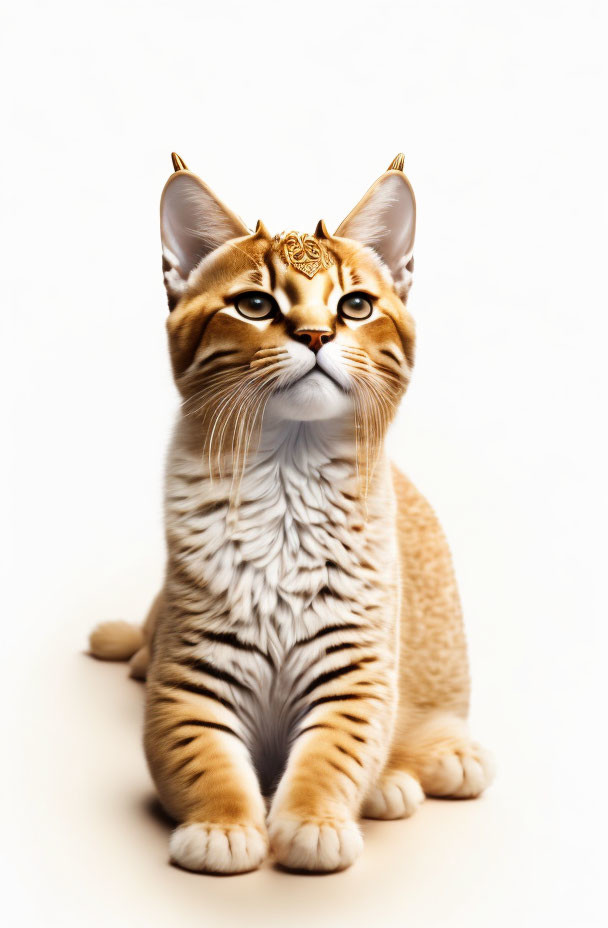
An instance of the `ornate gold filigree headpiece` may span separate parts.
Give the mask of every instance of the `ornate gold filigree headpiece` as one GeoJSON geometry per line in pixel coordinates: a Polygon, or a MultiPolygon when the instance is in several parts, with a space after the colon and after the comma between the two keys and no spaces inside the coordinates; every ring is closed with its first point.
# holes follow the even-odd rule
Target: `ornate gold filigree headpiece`
{"type": "Polygon", "coordinates": [[[314,236],[291,231],[274,237],[275,245],[282,259],[287,266],[292,266],[310,279],[320,270],[326,269],[334,264],[334,260],[325,245],[314,236]]]}

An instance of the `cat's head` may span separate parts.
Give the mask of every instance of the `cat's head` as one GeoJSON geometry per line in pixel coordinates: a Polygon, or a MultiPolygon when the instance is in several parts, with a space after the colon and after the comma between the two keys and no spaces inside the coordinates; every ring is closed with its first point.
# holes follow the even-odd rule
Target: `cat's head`
{"type": "Polygon", "coordinates": [[[381,438],[409,381],[414,355],[414,325],[405,305],[412,275],[416,201],[403,169],[403,156],[398,156],[331,236],[321,220],[313,235],[293,232],[272,235],[260,220],[253,232],[174,154],[174,173],[166,184],[161,201],[161,227],[164,275],[171,312],[167,323],[175,381],[185,400],[185,414],[206,419],[208,426],[234,433],[237,421],[257,421],[262,414],[280,420],[352,419],[355,426],[366,429],[367,441],[381,438]]]}

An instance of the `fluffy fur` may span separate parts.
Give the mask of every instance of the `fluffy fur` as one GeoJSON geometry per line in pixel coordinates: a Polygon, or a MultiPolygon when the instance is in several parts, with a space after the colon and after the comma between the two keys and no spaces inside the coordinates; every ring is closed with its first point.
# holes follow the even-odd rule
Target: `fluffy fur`
{"type": "MultiPolygon", "coordinates": [[[[491,766],[485,753],[470,738],[466,724],[469,682],[462,616],[448,548],[432,508],[385,456],[383,437],[411,377],[415,331],[394,272],[411,258],[413,200],[404,199],[393,216],[387,196],[378,196],[376,225],[368,193],[359,218],[355,209],[334,238],[322,233],[334,263],[309,279],[281,261],[274,240],[260,224],[255,233],[227,239],[190,269],[183,260],[193,236],[186,222],[185,243],[164,241],[180,252],[182,291],[170,289],[169,341],[175,379],[184,400],[168,456],[166,484],[167,571],[142,633],[115,622],[99,627],[90,638],[96,656],[131,660],[132,675],[146,677],[145,751],[161,800],[178,825],[171,839],[171,859],[190,870],[235,874],[259,866],[271,848],[275,860],[292,869],[338,870],[350,865],[363,848],[357,817],[395,819],[412,815],[426,795],[466,798],[478,795],[491,780],[491,766]],[[346,237],[348,230],[384,227],[391,218],[407,227],[392,230],[405,249],[401,263],[394,261],[394,240],[387,252],[346,237]],[[250,320],[240,316],[235,295],[252,290],[272,294],[278,303],[272,319],[250,320]],[[341,312],[339,298],[354,291],[370,294],[374,310],[367,320],[349,320],[341,312]],[[316,352],[307,346],[306,332],[326,332],[326,343],[316,352]]],[[[204,198],[195,207],[201,240],[205,239],[204,198]]],[[[179,240],[179,227],[173,214],[164,219],[179,240]]],[[[209,214],[217,234],[217,204],[209,214]]]]}

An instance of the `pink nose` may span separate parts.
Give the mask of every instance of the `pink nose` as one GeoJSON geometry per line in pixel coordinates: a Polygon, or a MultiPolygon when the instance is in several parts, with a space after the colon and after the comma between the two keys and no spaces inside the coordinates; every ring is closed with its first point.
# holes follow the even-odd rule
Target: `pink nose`
{"type": "Polygon", "coordinates": [[[305,344],[316,354],[322,346],[334,338],[334,333],[329,329],[298,329],[294,334],[297,339],[305,344]]]}

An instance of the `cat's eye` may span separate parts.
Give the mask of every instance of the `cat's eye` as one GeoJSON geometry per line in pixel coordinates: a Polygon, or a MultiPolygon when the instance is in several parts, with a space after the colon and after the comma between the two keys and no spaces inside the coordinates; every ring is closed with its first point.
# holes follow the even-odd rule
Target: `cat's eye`
{"type": "Polygon", "coordinates": [[[278,306],[275,299],[268,294],[256,291],[251,291],[237,295],[234,299],[234,305],[240,315],[248,319],[257,320],[262,320],[271,318],[278,313],[278,306]]]}
{"type": "Polygon", "coordinates": [[[340,300],[338,306],[338,311],[344,318],[356,320],[361,320],[369,318],[372,314],[373,310],[373,306],[371,298],[366,294],[357,292],[345,295],[340,300]]]}

